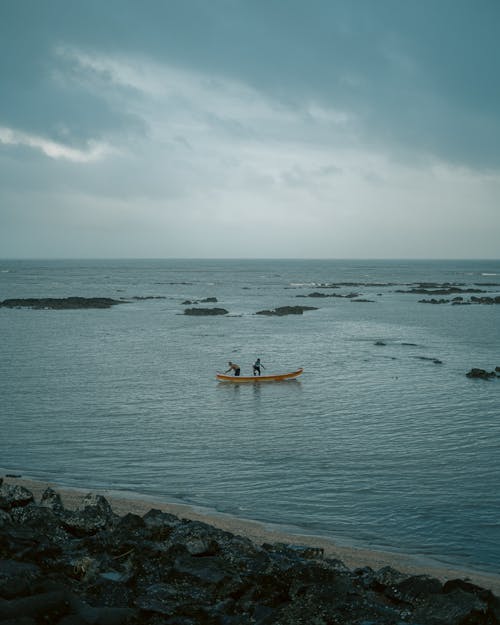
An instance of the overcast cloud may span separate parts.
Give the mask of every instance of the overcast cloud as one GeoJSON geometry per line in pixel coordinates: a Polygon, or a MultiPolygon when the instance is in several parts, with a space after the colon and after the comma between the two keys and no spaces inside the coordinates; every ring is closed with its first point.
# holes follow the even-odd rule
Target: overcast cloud
{"type": "Polygon", "coordinates": [[[0,4],[0,257],[152,257],[496,258],[500,257],[500,5],[497,0],[420,0],[416,2],[356,0],[212,0],[152,1],[3,0],[0,4]]]}

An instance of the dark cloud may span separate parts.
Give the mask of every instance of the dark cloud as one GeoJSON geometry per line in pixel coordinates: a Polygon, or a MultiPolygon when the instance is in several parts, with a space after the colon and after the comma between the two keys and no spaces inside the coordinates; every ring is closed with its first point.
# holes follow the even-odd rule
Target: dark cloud
{"type": "Polygon", "coordinates": [[[500,4],[495,0],[482,0],[475,5],[465,0],[424,0],[417,2],[355,0],[351,1],[247,0],[182,1],[88,0],[81,2],[62,0],[43,1],[3,2],[0,8],[0,68],[3,95],[0,99],[0,123],[44,132],[55,138],[61,126],[68,128],[72,142],[130,128],[142,132],[140,120],[134,119],[96,94],[56,84],[53,78],[55,45],[64,44],[113,53],[143,54],[162,62],[235,77],[299,109],[308,98],[357,115],[365,142],[396,151],[421,151],[445,160],[474,167],[497,167],[500,163],[500,77],[500,4]]]}

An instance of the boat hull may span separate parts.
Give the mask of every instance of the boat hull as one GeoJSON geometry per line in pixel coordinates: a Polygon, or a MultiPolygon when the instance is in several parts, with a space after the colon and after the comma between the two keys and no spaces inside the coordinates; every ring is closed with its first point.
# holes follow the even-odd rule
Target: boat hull
{"type": "Polygon", "coordinates": [[[254,376],[236,376],[219,373],[216,374],[217,380],[223,382],[240,383],[263,382],[275,382],[295,379],[303,373],[303,368],[299,368],[298,370],[292,372],[281,374],[254,376]]]}

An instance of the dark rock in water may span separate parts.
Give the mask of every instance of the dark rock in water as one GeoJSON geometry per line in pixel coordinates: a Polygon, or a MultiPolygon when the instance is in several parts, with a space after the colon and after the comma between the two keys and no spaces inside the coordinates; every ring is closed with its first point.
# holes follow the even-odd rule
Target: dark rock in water
{"type": "Polygon", "coordinates": [[[302,315],[304,311],[317,310],[317,308],[309,306],[283,306],[285,307],[280,307],[270,310],[265,310],[259,311],[255,314],[261,315],[274,316],[281,316],[294,314],[295,315],[302,315]]]}
{"type": "Polygon", "coordinates": [[[313,292],[307,295],[299,295],[296,297],[301,297],[320,298],[325,298],[332,297],[332,295],[325,293],[315,292],[313,292]]]}
{"type": "Polygon", "coordinates": [[[350,299],[359,297],[361,294],[353,292],[346,294],[328,294],[317,292],[313,292],[306,295],[298,295],[295,297],[306,298],[304,297],[315,298],[339,298],[350,299]]]}
{"type": "Polygon", "coordinates": [[[358,298],[360,299],[354,299],[350,300],[353,302],[368,303],[376,303],[374,302],[376,301],[363,298],[358,298]]]}
{"type": "Polygon", "coordinates": [[[37,625],[43,623],[54,625],[256,625],[313,625],[398,625],[494,625],[498,622],[500,599],[487,590],[463,580],[452,580],[443,585],[433,577],[405,575],[389,566],[376,571],[368,567],[351,571],[339,560],[325,558],[322,548],[277,543],[258,546],[247,539],[196,521],[187,521],[158,510],[151,510],[142,517],[133,514],[117,517],[103,497],[88,495],[76,513],[65,509],[58,494],[47,488],[39,506],[28,496],[29,503],[11,508],[11,513],[0,511],[0,525],[0,622],[10,625],[37,625]],[[80,515],[77,532],[67,523],[71,515],[80,515]]]}
{"type": "Polygon", "coordinates": [[[200,316],[207,315],[226,315],[229,311],[223,308],[189,308],[184,311],[184,315],[200,316]]]}
{"type": "Polygon", "coordinates": [[[386,343],[385,342],[381,340],[377,340],[374,344],[374,345],[379,346],[386,346],[386,343]]]}
{"type": "Polygon", "coordinates": [[[407,290],[396,290],[397,293],[423,294],[434,295],[448,295],[462,293],[484,293],[484,290],[473,288],[462,288],[458,286],[452,286],[445,284],[440,286],[436,285],[420,285],[407,290]]]}
{"type": "Polygon", "coordinates": [[[485,296],[479,297],[475,296],[471,296],[469,301],[465,301],[462,297],[456,297],[450,300],[442,298],[443,299],[435,299],[435,298],[419,300],[419,303],[440,304],[448,304],[450,303],[455,306],[460,305],[465,305],[478,304],[487,305],[500,304],[500,296],[491,297],[489,296],[485,296]]]}
{"type": "Polygon", "coordinates": [[[443,364],[442,361],[437,358],[424,356],[415,356],[414,358],[421,360],[433,362],[435,364],[443,364]]]}
{"type": "Polygon", "coordinates": [[[497,375],[495,371],[493,371],[489,372],[483,369],[479,368],[473,368],[465,375],[470,378],[474,378],[489,379],[497,377],[497,375]]]}
{"type": "Polygon", "coordinates": [[[96,308],[101,309],[128,302],[124,300],[117,300],[109,298],[100,298],[68,297],[66,298],[44,298],[38,299],[34,298],[20,299],[7,299],[0,303],[0,307],[16,308],[49,309],[75,309],[96,308]]]}
{"type": "Polygon", "coordinates": [[[132,297],[132,299],[137,301],[152,300],[162,300],[166,299],[166,296],[136,296],[132,297]]]}
{"type": "Polygon", "coordinates": [[[487,296],[480,297],[472,296],[470,299],[471,303],[482,304],[490,305],[495,304],[500,304],[500,296],[491,297],[487,296]]]}
{"type": "Polygon", "coordinates": [[[216,297],[209,297],[199,300],[186,300],[181,303],[184,305],[196,305],[200,303],[215,303],[218,301],[216,297]]]}

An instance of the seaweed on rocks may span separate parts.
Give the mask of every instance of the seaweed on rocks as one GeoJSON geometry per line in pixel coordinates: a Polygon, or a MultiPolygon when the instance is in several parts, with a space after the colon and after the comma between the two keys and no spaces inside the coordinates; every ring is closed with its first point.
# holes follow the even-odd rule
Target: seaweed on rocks
{"type": "Polygon", "coordinates": [[[296,625],[300,623],[358,625],[362,623],[424,625],[495,625],[500,619],[500,599],[487,590],[458,579],[443,583],[429,576],[404,574],[388,566],[376,571],[368,567],[351,571],[339,560],[324,557],[323,549],[278,543],[259,546],[249,540],[198,521],[190,521],[153,509],[143,516],[132,514],[117,517],[104,497],[88,495],[76,511],[65,509],[58,494],[48,488],[38,504],[29,491],[0,482],[0,623],[71,625],[101,624],[166,625],[225,624],[296,625]]]}

